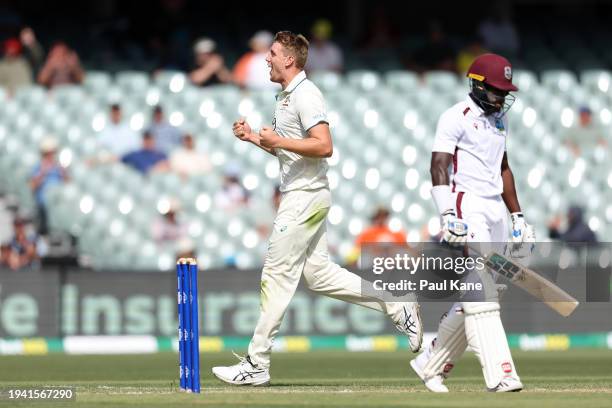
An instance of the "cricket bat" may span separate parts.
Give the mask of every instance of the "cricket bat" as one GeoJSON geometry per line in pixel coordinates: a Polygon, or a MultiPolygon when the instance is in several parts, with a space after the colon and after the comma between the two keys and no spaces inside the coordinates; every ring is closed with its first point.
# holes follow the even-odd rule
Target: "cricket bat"
{"type": "Polygon", "coordinates": [[[576,299],[555,284],[534,271],[513,261],[507,257],[493,251],[485,255],[481,254],[479,250],[470,245],[469,248],[483,258],[484,262],[488,269],[505,277],[513,283],[544,303],[549,307],[561,315],[567,317],[572,314],[577,307],[579,303],[576,299]]]}

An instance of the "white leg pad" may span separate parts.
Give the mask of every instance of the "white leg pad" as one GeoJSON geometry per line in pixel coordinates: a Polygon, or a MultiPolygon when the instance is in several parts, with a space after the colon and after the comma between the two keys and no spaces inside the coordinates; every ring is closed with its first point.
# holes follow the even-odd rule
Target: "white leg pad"
{"type": "Polygon", "coordinates": [[[426,361],[423,367],[423,374],[426,379],[439,375],[447,377],[454,366],[454,362],[463,354],[467,346],[467,341],[464,328],[464,316],[459,303],[455,303],[447,314],[440,322],[436,339],[433,340],[421,355],[426,361]]]}
{"type": "Polygon", "coordinates": [[[509,377],[519,380],[512,358],[503,326],[500,318],[499,303],[493,302],[464,302],[463,306],[465,313],[465,333],[468,343],[480,361],[487,388],[492,389],[498,386],[504,377],[509,377]]]}

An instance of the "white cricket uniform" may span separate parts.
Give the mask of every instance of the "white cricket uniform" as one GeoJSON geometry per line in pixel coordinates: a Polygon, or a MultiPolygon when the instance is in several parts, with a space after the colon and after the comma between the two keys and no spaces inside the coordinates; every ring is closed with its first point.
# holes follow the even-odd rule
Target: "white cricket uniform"
{"type": "MultiPolygon", "coordinates": [[[[290,83],[286,88],[277,95],[276,105],[273,123],[274,129],[280,136],[295,139],[306,139],[309,129],[320,123],[327,123],[327,116],[325,102],[320,90],[307,78],[303,70],[290,83]]],[[[325,159],[307,157],[282,149],[275,149],[279,161],[281,182],[280,191],[285,192],[295,190],[313,190],[328,187],[327,174],[328,165],[325,159]]]]}
{"type": "MultiPolygon", "coordinates": [[[[327,164],[325,159],[305,157],[282,149],[275,149],[280,167],[282,198],[275,221],[262,271],[260,316],[252,339],[249,345],[248,354],[252,362],[263,368],[269,368],[272,345],[287,307],[297,288],[302,272],[310,289],[328,296],[374,309],[393,317],[400,304],[388,303],[361,294],[362,278],[331,262],[328,253],[326,234],[326,218],[332,202],[326,175],[327,164]]],[[[302,139],[308,137],[308,130],[321,123],[327,123],[325,103],[321,93],[302,70],[283,91],[278,94],[273,125],[276,132],[283,137],[302,139]]]]}
{"type": "MultiPolygon", "coordinates": [[[[468,242],[490,243],[499,250],[508,239],[507,209],[501,197],[503,186],[501,175],[501,163],[506,150],[507,122],[505,116],[501,119],[485,116],[483,110],[468,96],[466,100],[456,104],[441,115],[437,128],[432,151],[453,154],[451,187],[457,216],[468,224],[468,242]]],[[[499,314],[499,302],[463,302],[454,304],[440,323],[436,340],[426,347],[419,357],[424,368],[425,375],[429,377],[437,375],[448,376],[455,362],[463,353],[469,344],[480,360],[487,388],[493,389],[506,377],[518,379],[499,314]]]]}
{"type": "Polygon", "coordinates": [[[503,186],[501,175],[501,163],[506,150],[507,118],[495,119],[490,116],[485,116],[483,110],[468,96],[466,100],[456,104],[441,115],[437,128],[432,151],[452,154],[453,158],[451,187],[455,198],[457,216],[468,222],[468,242],[506,242],[508,235],[507,214],[505,205],[501,197],[503,186]]]}

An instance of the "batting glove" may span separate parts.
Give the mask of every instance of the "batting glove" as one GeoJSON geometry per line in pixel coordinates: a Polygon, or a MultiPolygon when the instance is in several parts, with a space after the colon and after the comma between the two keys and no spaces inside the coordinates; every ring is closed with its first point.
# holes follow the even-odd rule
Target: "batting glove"
{"type": "Polygon", "coordinates": [[[463,220],[456,217],[454,210],[449,210],[442,214],[442,242],[445,242],[452,246],[463,246],[467,241],[468,224],[463,220]]]}
{"type": "Polygon", "coordinates": [[[512,242],[510,255],[514,258],[523,258],[527,257],[532,253],[535,246],[536,239],[534,227],[526,223],[522,212],[511,213],[512,225],[512,242]]]}

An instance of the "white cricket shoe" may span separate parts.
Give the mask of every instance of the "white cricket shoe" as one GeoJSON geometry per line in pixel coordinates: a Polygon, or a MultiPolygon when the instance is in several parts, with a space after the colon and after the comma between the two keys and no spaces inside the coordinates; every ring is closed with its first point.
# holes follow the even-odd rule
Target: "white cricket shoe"
{"type": "Polygon", "coordinates": [[[509,376],[502,379],[502,380],[496,387],[488,389],[489,392],[518,392],[523,389],[523,385],[520,380],[509,376]]]}
{"type": "Polygon", "coordinates": [[[400,308],[393,320],[397,329],[408,336],[411,351],[417,353],[420,349],[422,344],[423,334],[423,327],[420,315],[420,308],[418,302],[403,302],[400,308]]]}
{"type": "Polygon", "coordinates": [[[269,369],[259,368],[252,363],[248,355],[245,358],[233,353],[239,359],[239,363],[231,366],[220,366],[212,368],[212,373],[220,380],[230,384],[239,385],[243,385],[262,386],[269,385],[270,379],[269,369]]]}
{"type": "Polygon", "coordinates": [[[448,393],[449,391],[447,387],[443,383],[444,378],[440,373],[432,378],[426,379],[420,366],[416,358],[410,361],[410,365],[413,370],[422,381],[428,390],[435,393],[448,393]]]}

